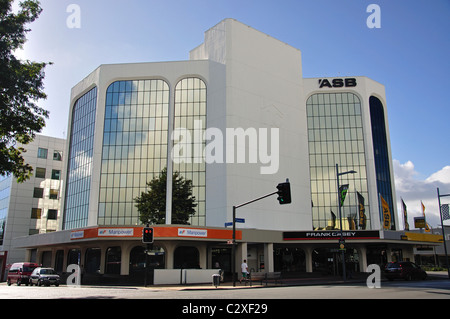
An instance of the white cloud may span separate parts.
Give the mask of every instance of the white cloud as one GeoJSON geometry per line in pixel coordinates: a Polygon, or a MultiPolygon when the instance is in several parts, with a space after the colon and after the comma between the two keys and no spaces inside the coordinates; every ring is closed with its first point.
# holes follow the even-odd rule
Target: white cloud
{"type": "MultiPolygon", "coordinates": [[[[414,227],[414,217],[422,216],[421,200],[423,202],[428,223],[433,227],[440,226],[440,219],[438,207],[437,190],[439,186],[441,194],[450,192],[450,166],[447,166],[423,180],[416,178],[420,175],[415,170],[414,164],[410,161],[402,164],[397,160],[393,160],[395,182],[400,228],[403,228],[403,219],[401,201],[402,197],[408,209],[408,222],[412,230],[414,227]]],[[[442,203],[450,203],[450,198],[441,198],[442,203]]]]}
{"type": "Polygon", "coordinates": [[[445,166],[444,168],[437,172],[433,174],[425,180],[428,182],[441,182],[446,184],[450,184],[450,166],[445,166]]]}

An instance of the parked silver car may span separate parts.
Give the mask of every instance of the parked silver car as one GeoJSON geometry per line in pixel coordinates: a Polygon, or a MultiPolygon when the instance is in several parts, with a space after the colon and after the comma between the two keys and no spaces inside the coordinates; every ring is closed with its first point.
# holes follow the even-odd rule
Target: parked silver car
{"type": "Polygon", "coordinates": [[[60,277],[55,271],[53,268],[47,268],[39,267],[35,269],[34,270],[30,276],[30,280],[29,283],[31,287],[34,283],[35,284],[39,286],[44,285],[48,286],[52,285],[59,286],[60,282],[60,277]]]}

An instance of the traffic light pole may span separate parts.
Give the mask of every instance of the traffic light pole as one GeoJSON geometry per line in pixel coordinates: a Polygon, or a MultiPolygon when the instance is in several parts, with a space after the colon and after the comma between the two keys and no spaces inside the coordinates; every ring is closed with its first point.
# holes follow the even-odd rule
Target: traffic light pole
{"type": "Polygon", "coordinates": [[[145,267],[145,274],[144,287],[147,287],[148,283],[148,270],[149,258],[150,244],[147,244],[146,254],[145,267]]]}
{"type": "Polygon", "coordinates": [[[145,263],[145,272],[144,283],[144,287],[147,287],[148,281],[149,260],[149,254],[150,252],[153,248],[153,228],[150,227],[149,223],[147,223],[145,227],[143,229],[142,240],[146,245],[145,256],[146,254],[145,263]]]}
{"type": "Polygon", "coordinates": [[[236,209],[247,205],[260,200],[278,193],[278,191],[271,193],[255,199],[239,205],[233,206],[232,221],[232,225],[233,229],[232,234],[232,267],[233,287],[237,286],[236,285],[236,260],[235,256],[236,242],[236,221],[235,223],[236,215],[236,209]]]}

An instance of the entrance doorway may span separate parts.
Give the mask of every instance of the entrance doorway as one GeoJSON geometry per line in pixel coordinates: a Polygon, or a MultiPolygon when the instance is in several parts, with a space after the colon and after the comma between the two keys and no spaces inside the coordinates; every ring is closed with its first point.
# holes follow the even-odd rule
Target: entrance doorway
{"type": "Polygon", "coordinates": [[[199,255],[199,251],[196,247],[188,246],[180,246],[175,249],[174,256],[174,269],[200,269],[199,255]]]}
{"type": "Polygon", "coordinates": [[[306,272],[306,259],[304,250],[300,248],[296,247],[277,247],[274,251],[274,269],[277,273],[280,271],[284,273],[301,273],[306,272]]]}
{"type": "MultiPolygon", "coordinates": [[[[312,254],[313,272],[319,272],[323,274],[337,276],[342,276],[342,252],[337,248],[326,248],[322,247],[313,249],[312,254]]],[[[352,248],[348,247],[345,252],[345,266],[347,274],[351,275],[353,273],[360,272],[359,265],[359,256],[357,250],[352,248]]]]}
{"type": "Polygon", "coordinates": [[[231,276],[231,248],[212,248],[211,251],[212,268],[215,269],[221,269],[224,275],[227,276],[231,276]]]}

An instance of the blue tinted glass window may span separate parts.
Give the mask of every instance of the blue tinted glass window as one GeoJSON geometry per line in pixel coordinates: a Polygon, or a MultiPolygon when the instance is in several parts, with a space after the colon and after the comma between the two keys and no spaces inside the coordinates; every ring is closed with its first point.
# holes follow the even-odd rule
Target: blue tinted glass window
{"type": "MultiPolygon", "coordinates": [[[[395,220],[393,215],[394,211],[393,206],[394,200],[392,196],[392,184],[391,184],[388,147],[387,143],[386,128],[384,112],[382,103],[378,98],[371,96],[369,101],[370,107],[372,134],[374,153],[377,186],[378,192],[389,205],[391,216],[391,228],[395,230],[395,220]]],[[[380,212],[380,220],[384,220],[383,219],[380,212]]]]}
{"type": "MultiPolygon", "coordinates": [[[[189,131],[191,136],[193,137],[206,127],[206,113],[207,109],[206,92],[206,85],[203,80],[196,78],[186,78],[177,83],[175,90],[175,106],[174,129],[185,129],[189,131]]],[[[193,186],[193,195],[195,196],[197,205],[195,214],[190,218],[189,222],[191,225],[206,226],[206,165],[203,157],[203,153],[206,143],[204,139],[200,141],[193,140],[191,152],[191,157],[179,163],[174,163],[174,171],[178,171],[185,179],[192,180],[193,186]]]]}
{"type": "Polygon", "coordinates": [[[167,160],[169,86],[165,81],[157,79],[150,80],[118,81],[111,84],[107,90],[106,96],[101,175],[98,214],[98,225],[131,225],[140,224],[139,213],[133,200],[147,190],[146,184],[161,172],[166,166],[167,160]]]}
{"type": "Polygon", "coordinates": [[[370,229],[370,215],[369,196],[367,188],[366,165],[361,114],[361,102],[355,94],[344,92],[339,93],[314,94],[307,101],[307,117],[309,149],[313,222],[313,228],[317,230],[331,230],[340,228],[338,216],[337,193],[336,164],[338,164],[340,172],[355,170],[357,174],[342,175],[340,185],[349,184],[349,189],[342,210],[342,220],[343,228],[348,230],[355,229],[370,229]],[[365,212],[365,219],[360,221],[358,207],[358,193],[364,198],[365,212]]]}
{"type": "Polygon", "coordinates": [[[93,88],[77,100],[73,108],[72,115],[68,164],[67,179],[65,197],[65,205],[63,227],[65,229],[72,229],[87,226],[89,206],[89,198],[92,170],[94,132],[97,94],[97,88],[93,88]]]}

